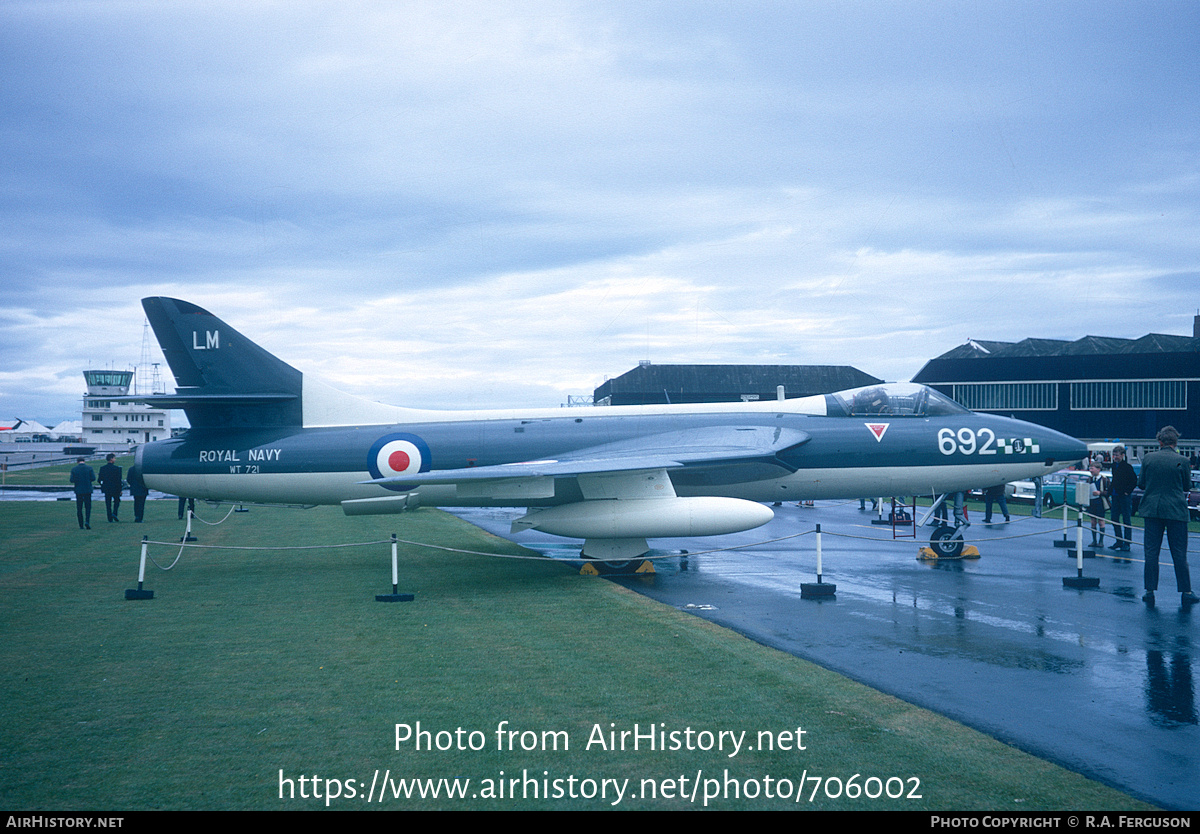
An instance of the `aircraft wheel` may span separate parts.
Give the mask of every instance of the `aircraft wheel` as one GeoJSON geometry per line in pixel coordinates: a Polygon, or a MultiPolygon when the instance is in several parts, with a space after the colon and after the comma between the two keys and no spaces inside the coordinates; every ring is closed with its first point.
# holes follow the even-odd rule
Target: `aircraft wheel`
{"type": "Polygon", "coordinates": [[[930,548],[941,558],[957,558],[961,556],[964,544],[962,538],[958,535],[959,531],[952,527],[946,526],[939,526],[932,534],[930,540],[930,548]]]}
{"type": "Polygon", "coordinates": [[[624,573],[628,572],[642,561],[641,559],[633,559],[631,560],[607,561],[600,562],[607,570],[616,573],[624,573]]]}

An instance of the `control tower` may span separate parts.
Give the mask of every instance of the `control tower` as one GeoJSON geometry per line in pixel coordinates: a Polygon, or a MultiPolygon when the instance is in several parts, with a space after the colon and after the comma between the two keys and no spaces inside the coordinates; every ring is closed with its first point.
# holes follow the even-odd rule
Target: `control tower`
{"type": "Polygon", "coordinates": [[[170,411],[163,409],[156,409],[144,404],[112,401],[105,398],[125,396],[129,393],[134,375],[132,370],[84,370],[83,374],[87,385],[82,412],[83,441],[90,444],[125,444],[132,445],[171,438],[170,411]]]}

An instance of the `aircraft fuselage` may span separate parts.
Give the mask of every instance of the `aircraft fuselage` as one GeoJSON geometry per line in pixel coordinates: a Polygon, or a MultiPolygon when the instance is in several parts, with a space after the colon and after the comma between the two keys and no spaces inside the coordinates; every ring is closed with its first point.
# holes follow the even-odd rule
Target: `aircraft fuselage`
{"type": "Polygon", "coordinates": [[[329,504],[414,491],[426,506],[551,506],[584,500],[575,477],[554,477],[552,496],[488,495],[468,489],[465,497],[454,485],[426,484],[405,490],[362,482],[379,476],[370,470],[371,449],[384,437],[411,436],[429,451],[421,469],[464,469],[554,458],[578,449],[701,426],[791,428],[807,433],[811,439],[776,456],[789,470],[753,459],[738,465],[687,467],[670,472],[676,493],[682,496],[723,496],[762,501],[944,493],[1024,479],[1051,472],[1086,453],[1081,443],[1051,430],[1013,419],[967,412],[947,417],[835,417],[796,413],[785,402],[748,404],[735,412],[713,412],[702,406],[675,406],[672,413],[652,413],[649,408],[603,407],[533,412],[529,416],[286,430],[191,431],[184,437],[145,445],[139,457],[147,483],[160,491],[200,498],[288,504],[329,504]]]}

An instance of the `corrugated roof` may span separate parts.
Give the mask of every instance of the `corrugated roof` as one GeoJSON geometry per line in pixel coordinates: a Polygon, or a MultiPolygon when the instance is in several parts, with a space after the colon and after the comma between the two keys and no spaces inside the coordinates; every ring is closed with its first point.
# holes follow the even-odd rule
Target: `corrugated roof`
{"type": "Polygon", "coordinates": [[[942,354],[936,359],[981,359],[1011,357],[1144,354],[1186,352],[1200,352],[1200,339],[1184,336],[1161,334],[1149,334],[1138,339],[1129,339],[1113,337],[1089,336],[1073,341],[1028,338],[1016,343],[988,341],[973,339],[942,354]]]}
{"type": "Polygon", "coordinates": [[[1062,350],[1062,355],[1107,355],[1125,353],[1133,340],[1118,338],[1092,336],[1088,335],[1074,342],[1066,343],[1062,350]]]}
{"type": "Polygon", "coordinates": [[[993,352],[992,357],[1005,356],[1044,356],[1061,355],[1065,347],[1071,343],[1059,340],[1027,338],[1010,346],[1006,349],[993,352]]]}
{"type": "Polygon", "coordinates": [[[737,365],[642,365],[610,381],[637,390],[656,390],[661,387],[716,391],[724,390],[733,393],[760,388],[765,382],[771,384],[802,384],[806,389],[829,382],[849,380],[854,383],[849,387],[876,383],[880,380],[848,366],[737,365]]]}
{"type": "Polygon", "coordinates": [[[1152,333],[1135,340],[1131,340],[1126,352],[1133,353],[1152,353],[1185,352],[1200,350],[1200,339],[1170,334],[1156,334],[1152,333]]]}
{"type": "Polygon", "coordinates": [[[815,393],[824,393],[881,383],[880,379],[850,366],[808,365],[668,365],[646,364],[637,367],[604,383],[596,389],[598,397],[638,392],[647,392],[658,396],[662,391],[737,395],[756,392],[773,393],[775,386],[783,384],[789,397],[815,393]]]}

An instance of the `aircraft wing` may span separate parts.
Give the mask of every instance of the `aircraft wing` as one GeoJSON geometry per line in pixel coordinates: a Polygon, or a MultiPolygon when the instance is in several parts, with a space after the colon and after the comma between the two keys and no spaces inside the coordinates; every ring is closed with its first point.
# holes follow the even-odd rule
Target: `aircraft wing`
{"type": "Polygon", "coordinates": [[[776,453],[809,441],[807,432],[786,428],[715,426],[663,433],[576,450],[550,458],[506,464],[433,471],[364,481],[360,483],[391,484],[464,484],[481,481],[596,475],[739,464],[762,464],[779,469],[779,476],[795,470],[778,460],[776,453]]]}

